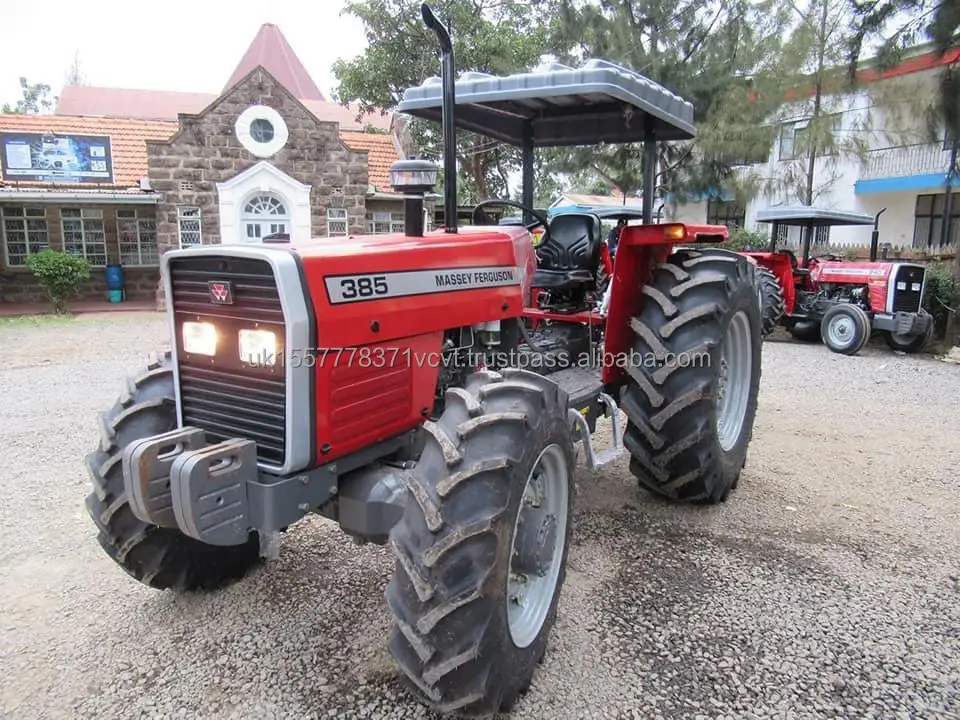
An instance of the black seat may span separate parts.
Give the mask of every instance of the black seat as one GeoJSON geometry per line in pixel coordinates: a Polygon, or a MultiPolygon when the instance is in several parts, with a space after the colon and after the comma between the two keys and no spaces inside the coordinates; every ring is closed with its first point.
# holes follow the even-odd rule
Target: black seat
{"type": "Polygon", "coordinates": [[[594,283],[602,249],[602,231],[600,218],[593,214],[559,214],[548,220],[548,232],[537,247],[538,267],[533,279],[533,287],[558,290],[594,283]]]}

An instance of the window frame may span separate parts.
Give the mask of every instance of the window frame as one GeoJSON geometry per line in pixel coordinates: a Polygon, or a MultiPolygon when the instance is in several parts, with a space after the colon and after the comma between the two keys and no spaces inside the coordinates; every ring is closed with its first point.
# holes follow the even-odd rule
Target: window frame
{"type": "Polygon", "coordinates": [[[960,240],[960,194],[954,192],[953,203],[949,220],[951,226],[948,235],[946,246],[940,245],[940,241],[946,208],[946,193],[936,193],[918,194],[915,199],[914,224],[911,247],[923,249],[940,249],[954,247],[960,240]],[[927,221],[926,232],[920,233],[921,221],[927,221]],[[926,236],[925,243],[919,243],[918,239],[921,234],[926,236]],[[929,210],[921,210],[921,204],[929,204],[929,210]]]}
{"type": "MultiPolygon", "coordinates": [[[[91,267],[99,268],[106,267],[109,262],[104,219],[102,209],[78,206],[60,207],[60,226],[63,251],[86,259],[91,267]],[[80,244],[82,251],[79,255],[67,249],[67,222],[79,222],[81,239],[80,244]],[[102,249],[103,264],[90,260],[91,253],[87,245],[99,245],[102,249]],[[88,241],[87,234],[98,232],[102,238],[98,241],[88,241]],[[99,230],[87,228],[88,223],[99,223],[99,230]],[[78,213],[77,215],[65,215],[65,212],[78,213]]],[[[74,229],[69,232],[76,232],[74,229]]]]}
{"type": "Polygon", "coordinates": [[[4,247],[4,266],[9,269],[18,268],[27,268],[26,261],[30,255],[50,249],[49,226],[46,207],[22,205],[11,207],[0,207],[0,234],[4,247]],[[15,263],[11,260],[7,221],[14,222],[20,221],[22,229],[14,232],[23,232],[25,253],[22,257],[22,262],[15,263]],[[43,228],[42,232],[45,238],[41,245],[31,242],[30,236],[32,231],[29,226],[30,220],[43,222],[43,228]],[[10,210],[20,210],[20,215],[10,215],[10,210]],[[31,211],[40,213],[40,215],[28,215],[31,211]],[[31,249],[35,247],[40,249],[31,249]]]}
{"type": "Polygon", "coordinates": [[[327,208],[325,221],[326,225],[327,237],[348,237],[350,233],[349,230],[349,216],[346,208],[327,208]],[[343,232],[332,232],[331,225],[334,223],[343,223],[343,232]]]}
{"type": "MultiPolygon", "coordinates": [[[[116,213],[116,232],[117,248],[119,263],[126,267],[159,267],[159,253],[156,217],[141,217],[139,208],[117,208],[116,213]],[[121,224],[132,220],[136,236],[137,263],[126,262],[123,244],[132,245],[133,243],[123,240],[121,224]],[[152,233],[152,261],[144,262],[144,242],[143,234],[145,233],[152,233]],[[143,229],[144,223],[153,223],[152,231],[143,229]]],[[[150,241],[146,240],[147,246],[150,247],[150,241]]]]}
{"type": "Polygon", "coordinates": [[[177,226],[178,248],[183,249],[186,247],[195,247],[203,245],[202,214],[202,209],[197,206],[177,206],[177,226]],[[184,244],[184,233],[196,233],[197,237],[197,242],[184,244]],[[197,230],[184,230],[184,224],[188,222],[196,222],[197,226],[197,230]]]}
{"type": "Polygon", "coordinates": [[[712,200],[708,200],[706,220],[708,225],[724,225],[731,230],[745,228],[746,208],[735,201],[712,200]],[[735,221],[733,225],[729,224],[731,220],[735,221]]]}

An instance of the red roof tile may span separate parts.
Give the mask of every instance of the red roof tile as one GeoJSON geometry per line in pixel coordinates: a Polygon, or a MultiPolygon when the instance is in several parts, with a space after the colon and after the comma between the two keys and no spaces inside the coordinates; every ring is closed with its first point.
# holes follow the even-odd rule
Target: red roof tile
{"type": "Polygon", "coordinates": [[[303,100],[323,102],[325,98],[278,27],[273,24],[267,23],[262,26],[223,89],[224,93],[259,66],[265,69],[294,96],[303,100]]]}
{"type": "Polygon", "coordinates": [[[400,157],[397,148],[391,135],[383,133],[372,133],[341,131],[340,135],[347,146],[351,149],[360,151],[364,150],[368,151],[368,183],[376,186],[380,192],[392,192],[389,173],[390,167],[400,157]]]}
{"type": "MultiPolygon", "coordinates": [[[[0,115],[0,132],[29,132],[88,135],[110,135],[114,177],[113,187],[126,188],[136,185],[143,176],[147,175],[147,160],[145,140],[150,139],[166,139],[178,130],[177,123],[131,119],[113,119],[48,115],[0,115]]],[[[30,186],[42,186],[50,183],[21,183],[30,186]]],[[[0,164],[4,160],[0,154],[0,164]]]]}

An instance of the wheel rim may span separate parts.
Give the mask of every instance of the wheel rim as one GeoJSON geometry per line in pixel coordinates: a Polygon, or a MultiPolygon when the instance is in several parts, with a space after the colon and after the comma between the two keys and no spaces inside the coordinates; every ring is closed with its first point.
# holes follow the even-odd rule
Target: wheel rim
{"type": "Polygon", "coordinates": [[[521,503],[512,534],[506,598],[509,630],[514,644],[520,648],[528,647],[538,636],[550,609],[558,582],[565,544],[569,499],[569,473],[565,456],[559,445],[554,444],[545,448],[538,457],[524,487],[521,503]]]}
{"type": "Polygon", "coordinates": [[[837,315],[831,319],[827,325],[827,335],[830,342],[833,346],[840,348],[845,348],[850,346],[855,340],[856,327],[853,318],[847,315],[837,315]]]}
{"type": "Polygon", "coordinates": [[[723,451],[728,452],[734,447],[742,431],[747,411],[752,373],[752,360],[750,326],[749,319],[744,311],[739,311],[732,319],[725,332],[721,347],[717,397],[717,411],[718,441],[723,451]]]}

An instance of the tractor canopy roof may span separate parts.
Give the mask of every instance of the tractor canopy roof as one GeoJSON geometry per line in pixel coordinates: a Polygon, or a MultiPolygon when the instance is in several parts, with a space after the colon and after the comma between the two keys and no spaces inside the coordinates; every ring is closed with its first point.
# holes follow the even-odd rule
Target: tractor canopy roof
{"type": "MultiPolygon", "coordinates": [[[[534,147],[549,147],[634,142],[649,139],[668,141],[692,139],[695,135],[692,104],[640,74],[606,60],[590,58],[578,69],[554,62],[531,71],[504,76],[473,72],[462,73],[455,83],[456,127],[521,147],[531,140],[534,147]]],[[[431,77],[418,86],[406,90],[397,108],[399,112],[440,122],[442,115],[442,83],[440,77],[431,77]]]]}
{"type": "Polygon", "coordinates": [[[874,225],[874,219],[872,215],[862,212],[831,209],[807,205],[777,205],[758,211],[756,218],[756,222],[773,223],[794,226],[835,226],[874,225]]]}

